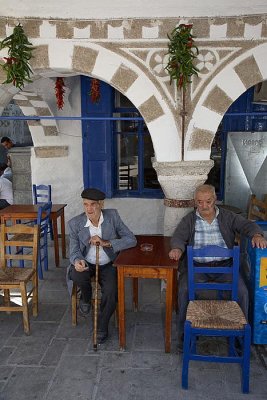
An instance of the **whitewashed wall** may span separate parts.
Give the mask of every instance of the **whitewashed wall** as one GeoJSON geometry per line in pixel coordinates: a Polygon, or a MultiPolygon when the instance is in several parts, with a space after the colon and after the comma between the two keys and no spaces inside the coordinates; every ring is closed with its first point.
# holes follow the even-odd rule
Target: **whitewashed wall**
{"type": "MultiPolygon", "coordinates": [[[[52,185],[52,199],[54,203],[66,203],[66,222],[71,218],[83,211],[82,202],[80,195],[83,188],[82,151],[82,139],[81,124],[79,121],[57,120],[58,136],[45,136],[38,133],[39,126],[36,131],[32,126],[31,129],[34,145],[35,146],[67,145],[69,150],[68,156],[48,159],[36,157],[34,148],[32,148],[31,162],[32,178],[32,183],[43,183],[52,185]]],[[[163,223],[164,211],[163,200],[153,199],[130,199],[118,198],[105,200],[105,208],[117,208],[123,220],[135,234],[142,233],[163,233],[163,223]]],[[[51,111],[56,116],[81,116],[81,111],[80,106],[81,102],[80,93],[80,80],[78,76],[66,78],[65,81],[66,89],[65,102],[63,110],[58,110],[54,93],[54,85],[55,79],[41,79],[26,87],[28,91],[35,93],[42,97],[51,111]]]]}

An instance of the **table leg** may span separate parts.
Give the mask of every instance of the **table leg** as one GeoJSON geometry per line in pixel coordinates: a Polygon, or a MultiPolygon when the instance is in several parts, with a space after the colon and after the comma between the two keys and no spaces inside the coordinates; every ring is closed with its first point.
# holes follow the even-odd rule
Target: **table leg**
{"type": "Polygon", "coordinates": [[[168,269],[167,273],[166,286],[166,304],[165,335],[165,352],[168,353],[170,352],[171,344],[171,333],[172,315],[173,295],[173,271],[172,269],[168,269]]]}
{"type": "Polygon", "coordinates": [[[60,266],[59,265],[59,247],[58,236],[57,221],[57,217],[56,215],[52,217],[53,237],[54,235],[54,245],[55,263],[56,267],[60,266]]]}
{"type": "Polygon", "coordinates": [[[126,341],[125,326],[125,288],[124,275],[124,271],[123,267],[119,267],[118,270],[118,304],[119,324],[119,342],[120,350],[125,350],[126,341]]]}
{"type": "Polygon", "coordinates": [[[62,258],[66,259],[66,245],[65,228],[65,221],[64,214],[64,210],[63,208],[61,215],[61,234],[62,250],[62,258]]]}
{"type": "Polygon", "coordinates": [[[132,282],[133,296],[133,306],[134,312],[137,312],[138,310],[138,278],[133,278],[132,282]]]}

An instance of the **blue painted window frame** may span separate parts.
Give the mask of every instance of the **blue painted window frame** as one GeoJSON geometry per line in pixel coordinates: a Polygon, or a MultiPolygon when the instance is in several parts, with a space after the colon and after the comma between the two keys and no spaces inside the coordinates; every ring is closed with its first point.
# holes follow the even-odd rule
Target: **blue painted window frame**
{"type": "MultiPolygon", "coordinates": [[[[103,117],[103,121],[92,121],[82,120],[82,136],[83,158],[83,175],[85,187],[96,187],[105,192],[108,198],[117,197],[160,198],[164,197],[162,189],[152,189],[144,188],[144,137],[150,133],[144,130],[144,121],[138,111],[135,107],[115,107],[115,90],[109,85],[100,81],[100,89],[101,95],[99,103],[92,103],[89,95],[90,91],[91,78],[83,76],[81,76],[81,113],[82,117],[103,117]],[[138,134],[138,190],[118,190],[116,181],[118,165],[117,149],[116,142],[118,133],[116,130],[116,121],[120,119],[112,116],[115,114],[122,114],[129,113],[135,114],[139,119],[135,122],[138,126],[137,132],[127,134],[138,134]],[[90,146],[92,142],[99,148],[99,152],[95,152],[90,146]]],[[[120,134],[126,134],[124,131],[120,134]]]]}

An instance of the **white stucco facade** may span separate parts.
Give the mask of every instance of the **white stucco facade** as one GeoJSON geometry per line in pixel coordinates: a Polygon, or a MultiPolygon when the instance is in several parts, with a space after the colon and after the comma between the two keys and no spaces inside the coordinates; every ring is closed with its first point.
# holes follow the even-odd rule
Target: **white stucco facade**
{"type": "MultiPolygon", "coordinates": [[[[45,2],[2,0],[1,5],[0,28],[1,39],[11,34],[15,25],[20,22],[35,48],[34,57],[31,61],[34,82],[20,91],[11,85],[0,85],[0,110],[12,99],[18,103],[25,115],[81,116],[79,75],[93,76],[108,83],[127,96],[143,116],[150,133],[155,152],[155,167],[166,198],[173,201],[138,199],[107,199],[107,206],[118,208],[127,223],[135,233],[171,233],[176,223],[190,208],[193,191],[197,184],[204,182],[211,167],[210,156],[211,143],[224,114],[233,101],[253,85],[267,79],[267,1],[239,1],[235,2],[203,1],[199,4],[193,1],[179,1],[167,0],[163,3],[156,1],[146,3],[125,1],[71,2],[67,1],[45,2]],[[167,35],[178,23],[192,23],[199,54],[195,60],[200,74],[194,78],[188,92],[184,160],[181,155],[181,95],[170,83],[165,70],[168,42],[167,35]],[[66,87],[64,110],[57,110],[54,92],[54,83],[57,76],[64,76],[66,87]]],[[[81,211],[80,193],[83,188],[82,163],[82,134],[80,120],[42,120],[29,123],[34,146],[31,152],[32,183],[50,183],[53,188],[53,201],[57,203],[67,203],[66,214],[67,220],[81,211]]],[[[1,50],[0,58],[6,57],[6,50],[1,50]]],[[[4,80],[4,73],[0,70],[0,80],[4,80]]]]}

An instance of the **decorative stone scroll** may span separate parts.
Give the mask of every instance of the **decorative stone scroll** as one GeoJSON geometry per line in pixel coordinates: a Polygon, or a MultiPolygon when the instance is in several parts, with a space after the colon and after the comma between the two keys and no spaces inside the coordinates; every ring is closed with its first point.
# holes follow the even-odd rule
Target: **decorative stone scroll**
{"type": "Polygon", "coordinates": [[[164,204],[166,207],[183,208],[190,208],[194,207],[194,199],[187,200],[183,200],[173,199],[165,198],[164,200],[164,204]]]}

